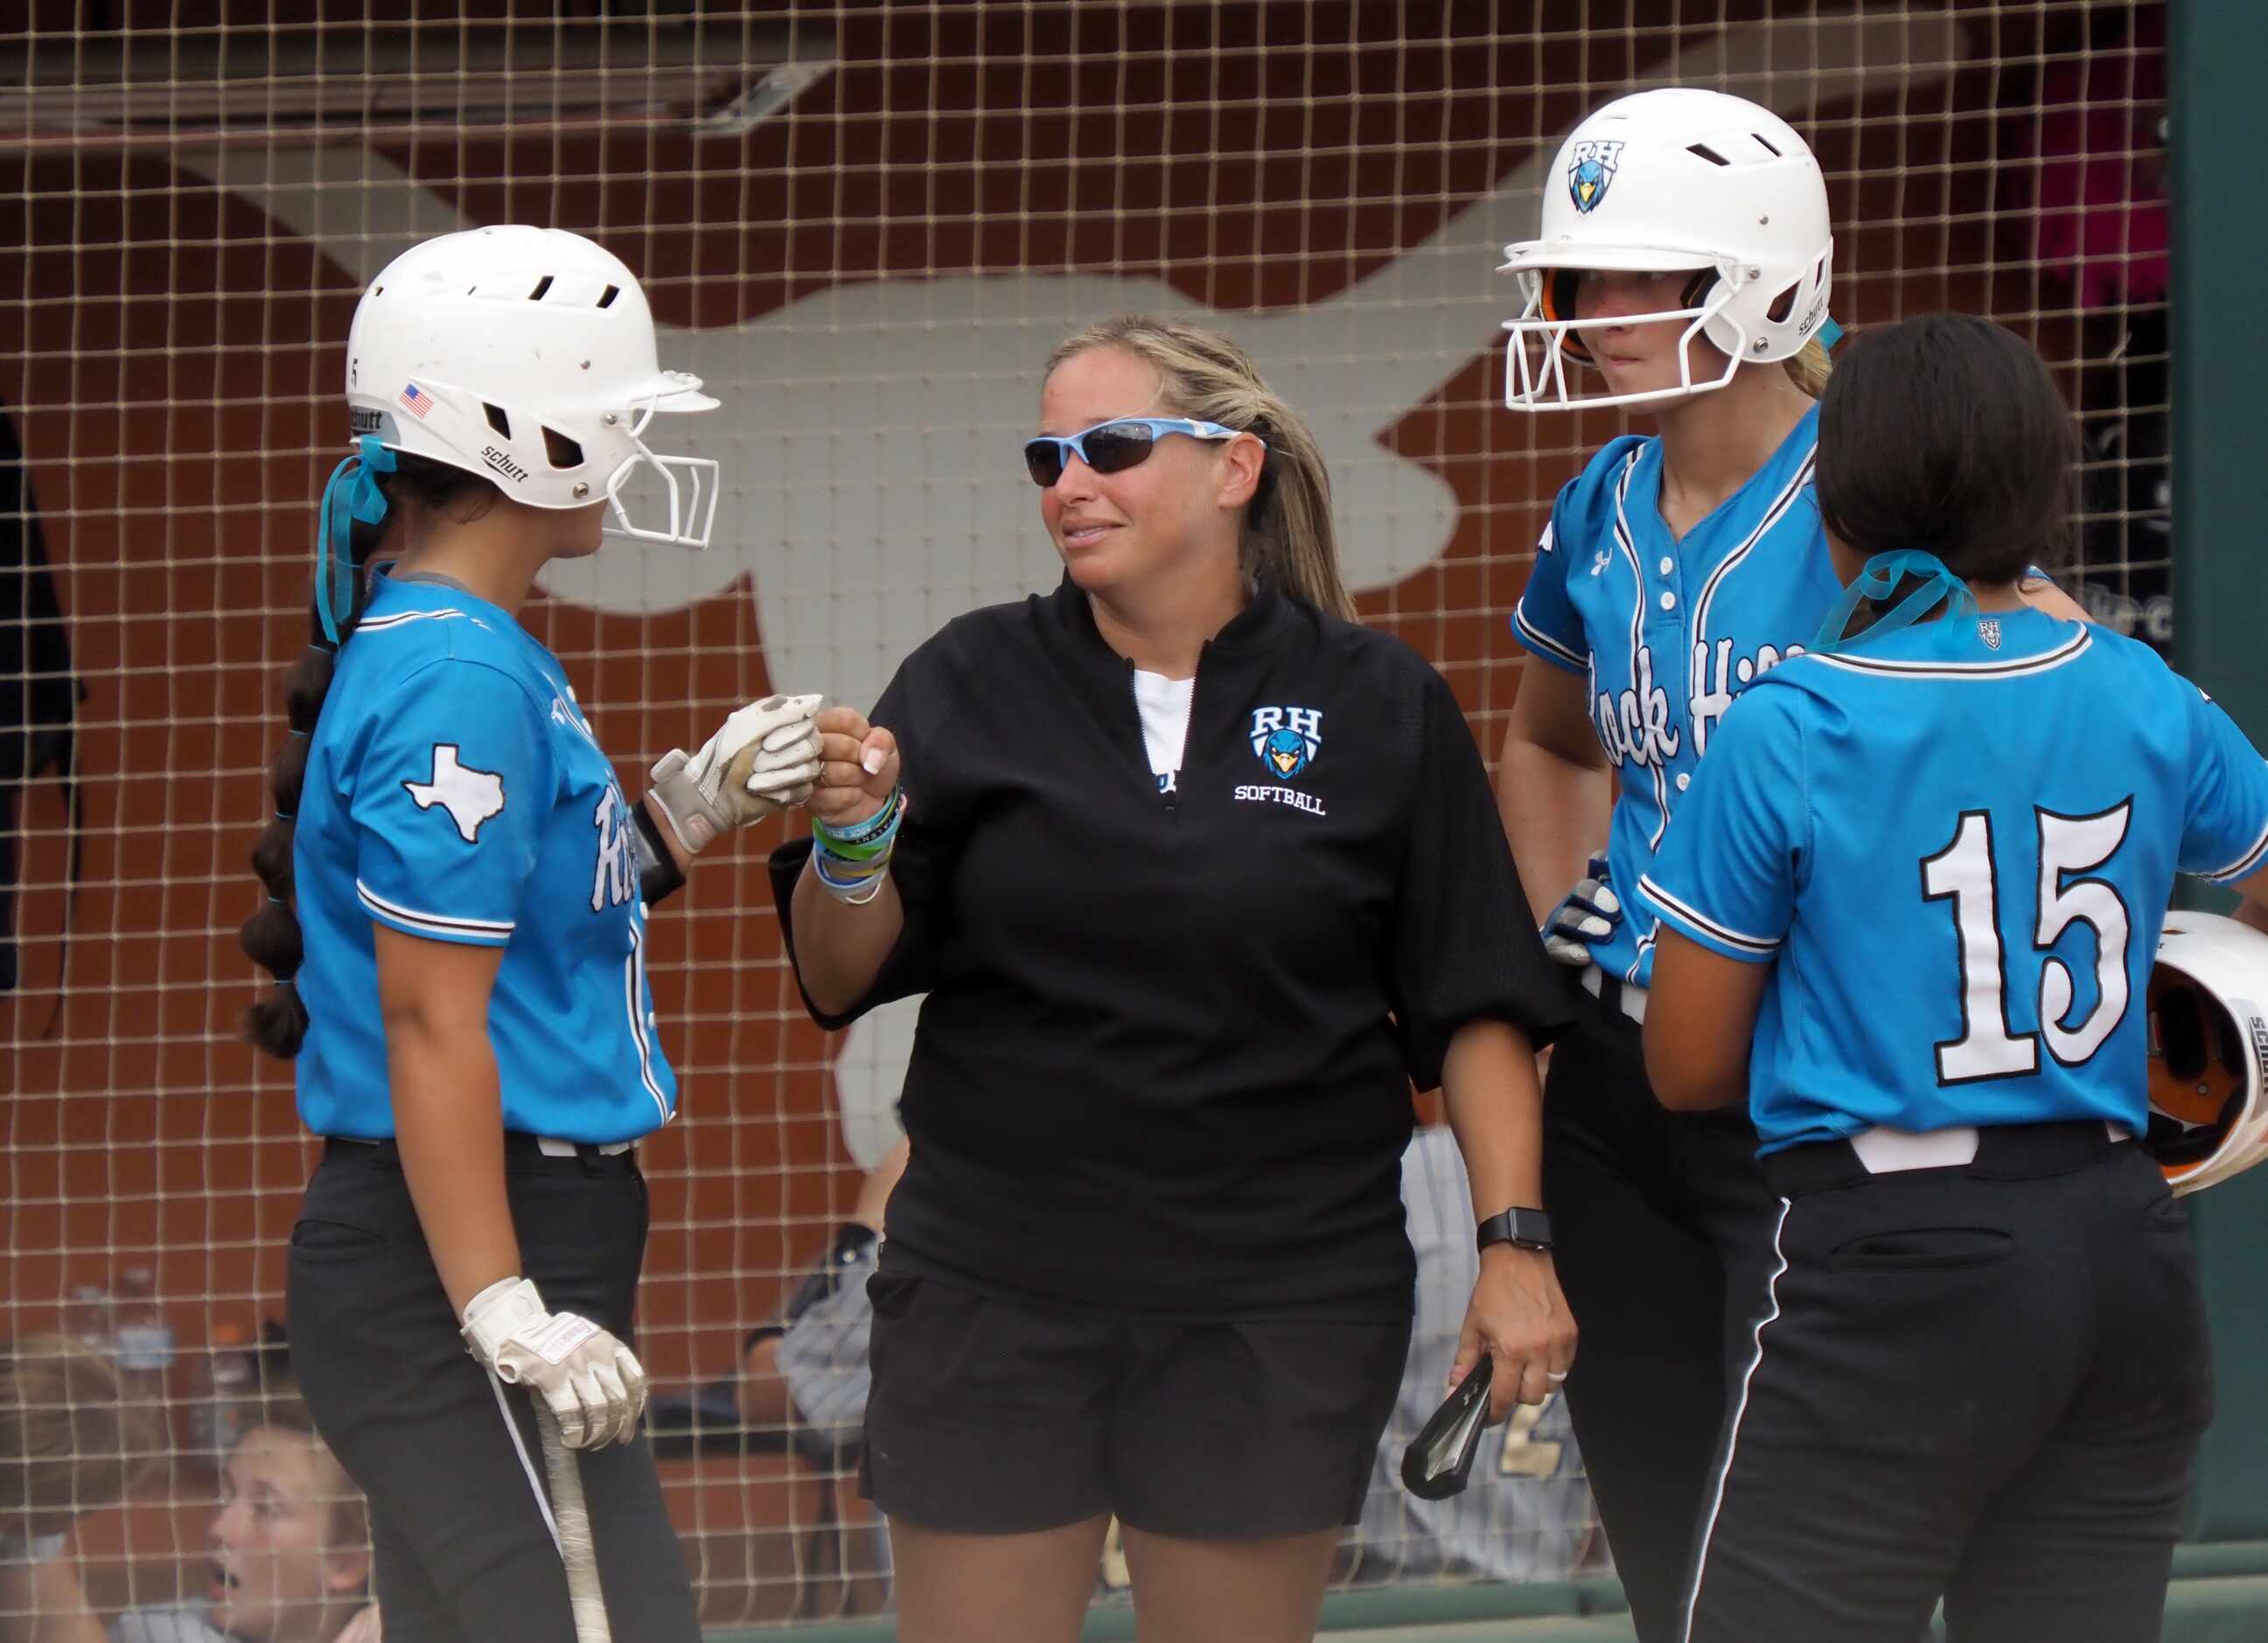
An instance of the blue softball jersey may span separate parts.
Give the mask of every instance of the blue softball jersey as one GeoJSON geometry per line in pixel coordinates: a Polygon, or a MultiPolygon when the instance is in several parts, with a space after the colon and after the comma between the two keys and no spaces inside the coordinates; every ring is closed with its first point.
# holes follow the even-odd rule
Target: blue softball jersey
{"type": "Polygon", "coordinates": [[[1717,727],[1737,696],[1788,656],[1800,654],[1839,594],[1811,486],[1818,429],[1815,406],[1748,483],[1680,539],[1673,536],[1659,512],[1663,456],[1658,438],[1624,437],[1609,442],[1559,495],[1512,625],[1518,640],[1545,663],[1587,678],[1594,729],[1618,784],[1609,844],[1609,880],[1621,888],[1625,912],[1609,939],[1594,944],[1594,959],[1607,973],[1639,986],[1650,983],[1654,918],[1629,892],[1652,861],[1717,727]]]}
{"type": "Polygon", "coordinates": [[[1653,914],[1713,953],[1776,965],[1759,1012],[1750,1068],[1750,1109],[1765,1153],[1881,1124],[1910,1131],[2102,1117],[2140,1134],[2146,1124],[2146,984],[2176,872],[2228,883],[2250,876],[2268,857],[2268,766],[2225,713],[2141,643],[2029,609],[1924,623],[1845,650],[1787,660],[1746,694],[1727,718],[1638,892],[1653,914]]]}
{"type": "Polygon", "coordinates": [[[333,679],[313,734],[293,842],[296,899],[306,953],[297,982],[312,1021],[298,1065],[298,1105],[306,1124],[324,1135],[382,1139],[395,1134],[375,962],[375,925],[428,940],[500,947],[504,954],[488,1009],[506,1128],[593,1144],[633,1139],[661,1126],[674,1112],[676,1080],[659,1043],[645,966],[646,919],[635,868],[628,802],[556,659],[504,610],[453,586],[378,575],[364,617],[339,651],[333,679]]]}

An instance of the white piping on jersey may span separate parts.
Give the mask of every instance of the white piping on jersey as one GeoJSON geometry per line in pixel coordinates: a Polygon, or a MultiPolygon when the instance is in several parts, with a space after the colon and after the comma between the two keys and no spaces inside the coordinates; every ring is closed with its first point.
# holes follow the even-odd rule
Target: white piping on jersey
{"type": "Polygon", "coordinates": [[[1680,1633],[1680,1643],[1690,1643],[1711,1540],[1721,1507],[1728,1476],[1733,1464],[1753,1377],[1763,1359],[1762,1330],[1780,1315],[1776,1284],[1790,1265],[1781,1249],[1782,1232],[1791,1207],[1791,1200],[1782,1197],[1772,1237],[1772,1254],[1777,1264],[1767,1283],[1767,1308],[1752,1330],[1752,1356],[1741,1381],[1741,1388],[1726,1445],[1724,1459],[1716,1477],[1687,1593],[1680,1633]]]}
{"type": "MultiPolygon", "coordinates": [[[[1768,505],[1749,534],[1715,566],[1693,607],[1694,621],[1688,658],[1687,717],[1694,758],[1705,757],[1707,739],[1737,694],[1729,674],[1734,640],[1729,637],[1711,641],[1707,630],[1715,595],[1729,573],[1749,557],[1763,538],[1779,524],[1797,503],[1815,473],[1815,444],[1801,459],[1793,477],[1768,505]],[[1708,689],[1707,675],[1712,652],[1717,657],[1716,689],[1708,689]]],[[[1807,651],[1804,643],[1790,642],[1786,646],[1764,644],[1740,665],[1752,669],[1751,682],[1781,660],[1807,651]]]]}
{"type": "Polygon", "coordinates": [[[1879,675],[1933,678],[1952,681],[2004,679],[2049,671],[2073,659],[2091,646],[2090,631],[2084,628],[2053,651],[2029,658],[1970,662],[1894,661],[1885,658],[1859,656],[1845,652],[1809,652],[1806,653],[1829,666],[1879,675]]]}
{"type": "Polygon", "coordinates": [[[1770,505],[1755,529],[1711,572],[1695,608],[1693,645],[1705,649],[1708,616],[1716,592],[1725,577],[1750,554],[1760,541],[1786,514],[1811,478],[1815,464],[1815,443],[1799,466],[1796,475],[1770,505]]]}
{"type": "Polygon", "coordinates": [[[672,1116],[666,1096],[660,1089],[652,1072],[653,1050],[642,1009],[643,935],[641,920],[634,916],[630,922],[630,954],[625,961],[626,1003],[632,1035],[638,1052],[641,1083],[657,1105],[659,1124],[666,1124],[672,1116]]]}
{"type": "Polygon", "coordinates": [[[1640,873],[1639,889],[1674,914],[1725,944],[1763,956],[1770,956],[1781,944],[1780,939],[1758,937],[1738,932],[1712,919],[1662,889],[1648,874],[1640,873]]]}
{"type": "Polygon", "coordinates": [[[1657,931],[1651,929],[1638,941],[1635,959],[1621,977],[1626,984],[1636,984],[1638,975],[1644,969],[1656,943],[1657,931]]]}
{"type": "MultiPolygon", "coordinates": [[[[1629,561],[1633,574],[1634,595],[1629,651],[1635,667],[1643,642],[1643,623],[1646,603],[1646,580],[1625,513],[1624,504],[1643,446],[1635,447],[1626,460],[1616,492],[1613,532],[1616,542],[1629,561]]],[[[1649,849],[1658,849],[1668,822],[1668,808],[1666,758],[1675,754],[1664,748],[1662,755],[1649,765],[1659,820],[1649,841],[1649,849]]],[[[1638,682],[1634,674],[1631,688],[1636,689],[1638,682]]]]}
{"type": "Polygon", "coordinates": [[[357,877],[355,882],[358,896],[367,909],[387,918],[442,938],[460,940],[469,939],[483,944],[503,945],[516,928],[512,921],[490,921],[431,914],[401,907],[376,894],[357,877]]]}
{"type": "Polygon", "coordinates": [[[436,609],[408,611],[374,618],[367,618],[357,623],[352,632],[357,634],[382,631],[412,623],[427,620],[471,619],[467,612],[454,608],[443,608],[436,609]]]}
{"type": "Polygon", "coordinates": [[[2268,828],[2264,828],[2247,851],[2235,862],[2228,867],[2194,875],[2213,882],[2227,883],[2250,876],[2268,853],[2268,828]]]}
{"type": "MultiPolygon", "coordinates": [[[[1568,663],[1572,667],[1587,668],[1589,658],[1563,645],[1529,623],[1524,615],[1524,597],[1515,606],[1513,615],[1514,628],[1537,646],[1568,663]]],[[[1548,519],[1535,552],[1537,557],[1553,551],[1556,543],[1555,521],[1548,519]]]]}
{"type": "Polygon", "coordinates": [[[1513,615],[1514,625],[1521,634],[1534,645],[1567,662],[1571,667],[1582,667],[1587,665],[1587,657],[1559,643],[1530,623],[1524,615],[1524,602],[1515,607],[1513,615]]]}

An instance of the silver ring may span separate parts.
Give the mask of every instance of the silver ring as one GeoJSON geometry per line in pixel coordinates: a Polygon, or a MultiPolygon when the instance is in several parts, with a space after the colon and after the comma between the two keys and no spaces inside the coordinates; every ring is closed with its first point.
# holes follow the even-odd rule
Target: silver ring
{"type": "Polygon", "coordinates": [[[1546,1371],[1545,1375],[1546,1381],[1555,1385],[1564,1382],[1568,1377],[1568,1372],[1553,1372],[1546,1371]]]}

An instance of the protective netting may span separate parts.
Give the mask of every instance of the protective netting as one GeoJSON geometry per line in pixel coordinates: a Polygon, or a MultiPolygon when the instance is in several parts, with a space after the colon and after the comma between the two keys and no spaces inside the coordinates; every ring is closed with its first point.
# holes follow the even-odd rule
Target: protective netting
{"type": "MultiPolygon", "coordinates": [[[[161,1460],[117,1509],[91,1468],[70,1551],[94,1607],[240,1601],[208,1564],[221,1449],[266,1417],[235,1400],[269,1368],[251,1350],[282,1306],[282,1256],[312,1153],[282,1070],[232,1036],[256,981],[234,938],[260,893],[242,862],[268,812],[263,772],[281,735],[279,672],[303,642],[314,497],[344,444],[341,344],[364,282],[414,239],[472,223],[540,222],[598,237],[640,272],[662,325],[663,363],[699,372],[725,402],[692,438],[724,471],[714,546],[703,556],[631,543],[547,573],[528,623],[564,660],[625,780],[768,687],[871,703],[906,651],[954,614],[1054,580],[1017,454],[1048,346],[1079,322],[1130,308],[1187,314],[1230,331],[1319,430],[1362,608],[1442,667],[1492,756],[1521,666],[1506,627],[1551,495],[1616,420],[1503,413],[1499,247],[1529,231],[1559,136],[1591,105],[1649,84],[1707,84],[1766,101],[1810,138],[1828,171],[1837,223],[1834,313],[1848,326],[1940,306],[1988,312],[2037,338],[2085,413],[2093,453],[2080,587],[2102,616],[2163,644],[2169,618],[2162,7],[2102,4],[1344,4],[622,6],[572,18],[495,3],[438,18],[406,4],[33,3],[0,38],[0,934],[8,1074],[5,1333],[77,1335],[123,1365],[128,1404],[164,1414],[163,1437],[86,1425],[77,1391],[23,1415],[77,1421],[75,1443],[153,1446],[161,1460]]],[[[911,1017],[895,1008],[837,1038],[812,1027],[794,998],[760,866],[777,826],[713,863],[653,925],[652,970],[684,1116],[643,1149],[656,1205],[640,1319],[670,1499],[714,1623],[863,1612],[886,1601],[873,1531],[836,1433],[846,1382],[778,1381],[775,1345],[743,1345],[836,1250],[866,1169],[885,1159],[911,1017]]],[[[1559,1410],[1492,1448],[1459,1526],[1422,1521],[1388,1485],[1347,1564],[1354,1581],[1553,1577],[1604,1558],[1559,1410]]]]}

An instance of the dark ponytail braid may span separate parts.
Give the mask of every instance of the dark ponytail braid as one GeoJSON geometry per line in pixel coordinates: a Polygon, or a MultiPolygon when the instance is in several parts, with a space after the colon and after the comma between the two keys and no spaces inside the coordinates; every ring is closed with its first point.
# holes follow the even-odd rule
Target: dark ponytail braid
{"type": "Polygon", "coordinates": [[[251,851],[250,863],[269,898],[241,926],[239,942],[245,953],[273,975],[275,984],[243,1014],[241,1035],[258,1048],[282,1060],[298,1056],[310,1020],[294,982],[304,958],[304,944],[293,895],[294,830],[312,736],[333,676],[337,652],[353,634],[368,596],[367,568],[404,510],[448,511],[463,521],[480,517],[500,494],[487,478],[435,460],[405,453],[393,453],[394,468],[371,475],[388,506],[379,522],[353,519],[348,535],[350,607],[335,617],[339,638],[333,644],[316,609],[310,607],[310,643],[285,676],[288,736],[270,770],[273,817],[251,851]],[[454,506],[468,501],[478,505],[459,512],[454,506]]]}

